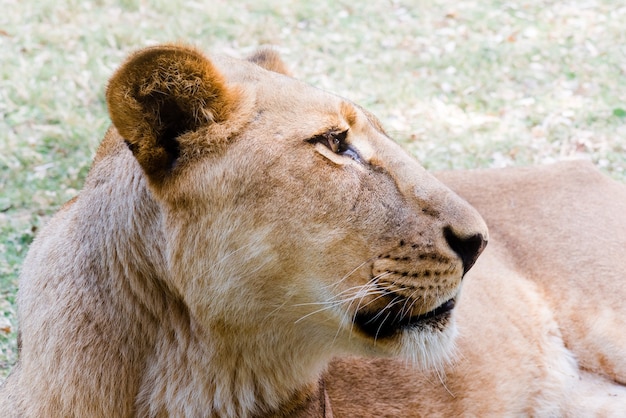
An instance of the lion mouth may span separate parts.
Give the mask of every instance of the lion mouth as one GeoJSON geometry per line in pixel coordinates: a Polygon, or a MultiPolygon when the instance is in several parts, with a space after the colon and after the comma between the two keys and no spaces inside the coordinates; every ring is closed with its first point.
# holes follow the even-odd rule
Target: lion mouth
{"type": "Polygon", "coordinates": [[[356,314],[354,322],[364,333],[376,339],[384,339],[408,328],[423,327],[436,327],[440,329],[450,317],[452,311],[455,306],[455,299],[452,298],[431,311],[418,315],[411,316],[411,315],[397,310],[386,308],[375,312],[361,310],[356,314]]]}

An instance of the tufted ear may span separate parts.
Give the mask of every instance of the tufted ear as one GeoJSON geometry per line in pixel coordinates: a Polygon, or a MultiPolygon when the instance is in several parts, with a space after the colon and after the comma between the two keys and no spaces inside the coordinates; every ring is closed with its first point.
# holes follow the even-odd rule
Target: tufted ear
{"type": "Polygon", "coordinates": [[[111,78],[106,93],[106,98],[111,120],[150,179],[159,182],[168,175],[183,151],[179,139],[182,134],[195,131],[202,127],[227,120],[237,99],[237,94],[226,87],[224,78],[207,58],[194,48],[175,45],[164,45],[143,49],[132,55],[111,78]]]}
{"type": "Polygon", "coordinates": [[[284,75],[291,76],[291,74],[286,65],[281,59],[279,54],[275,50],[268,48],[262,48],[257,51],[252,55],[248,57],[248,61],[252,62],[258,65],[267,70],[282,74],[284,75]]]}

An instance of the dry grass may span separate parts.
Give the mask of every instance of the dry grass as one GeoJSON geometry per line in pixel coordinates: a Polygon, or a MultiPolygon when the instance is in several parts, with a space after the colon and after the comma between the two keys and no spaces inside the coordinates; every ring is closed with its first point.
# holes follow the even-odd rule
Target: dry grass
{"type": "Polygon", "coordinates": [[[275,46],[299,78],[357,101],[378,115],[391,133],[430,169],[463,168],[543,163],[566,158],[589,158],[614,177],[626,180],[626,6],[610,1],[552,1],[530,0],[521,2],[429,0],[356,2],[350,1],[167,1],[112,0],[80,1],[27,1],[5,0],[0,18],[0,115],[0,367],[1,377],[15,360],[15,298],[17,273],[27,247],[43,220],[80,188],[98,142],[108,123],[103,97],[106,80],[127,53],[139,47],[160,42],[182,40],[212,51],[244,56],[263,43],[275,46]]]}

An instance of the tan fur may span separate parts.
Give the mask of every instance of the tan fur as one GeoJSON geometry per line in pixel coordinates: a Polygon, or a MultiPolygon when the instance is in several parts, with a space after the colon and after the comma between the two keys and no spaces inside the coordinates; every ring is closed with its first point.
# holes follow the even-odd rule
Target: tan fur
{"type": "Polygon", "coordinates": [[[270,71],[276,72],[285,75],[291,75],[290,71],[289,71],[277,52],[274,50],[269,48],[265,48],[257,51],[248,58],[248,61],[252,62],[270,71]]]}
{"type": "Polygon", "coordinates": [[[626,191],[588,166],[571,163],[550,168],[442,174],[440,178],[482,211],[491,229],[490,244],[473,269],[462,278],[482,249],[487,227],[474,209],[422,168],[385,135],[376,118],[351,103],[285,76],[286,69],[275,54],[261,53],[247,62],[223,57],[208,58],[193,48],[169,44],[135,53],[111,79],[106,96],[113,124],[100,146],[82,192],[71,204],[65,205],[35,241],[24,264],[18,297],[21,341],[20,360],[0,391],[0,416],[336,416],[586,416],[591,413],[620,416],[625,401],[624,289],[618,284],[624,265],[626,191]],[[429,318],[420,316],[439,312],[454,297],[458,308],[429,318]],[[449,363],[458,321],[460,325],[455,360],[449,363]],[[390,317],[370,330],[365,319],[390,317]],[[413,321],[402,327],[395,320],[413,321]]]}

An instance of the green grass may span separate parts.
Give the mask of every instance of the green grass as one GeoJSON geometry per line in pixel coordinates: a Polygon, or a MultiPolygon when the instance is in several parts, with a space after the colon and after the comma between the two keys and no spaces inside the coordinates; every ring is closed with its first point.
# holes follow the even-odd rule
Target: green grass
{"type": "Polygon", "coordinates": [[[255,0],[245,1],[108,1],[6,0],[0,13],[0,270],[0,376],[6,375],[16,357],[16,333],[15,296],[19,269],[29,243],[45,220],[80,188],[96,148],[108,124],[103,92],[108,78],[130,50],[160,42],[186,41],[209,51],[244,57],[260,45],[273,44],[299,78],[354,100],[378,115],[391,134],[430,169],[468,168],[542,163],[571,158],[588,158],[616,179],[626,180],[626,7],[610,0],[589,2],[528,0],[523,2],[394,0],[364,2],[255,0]]]}

